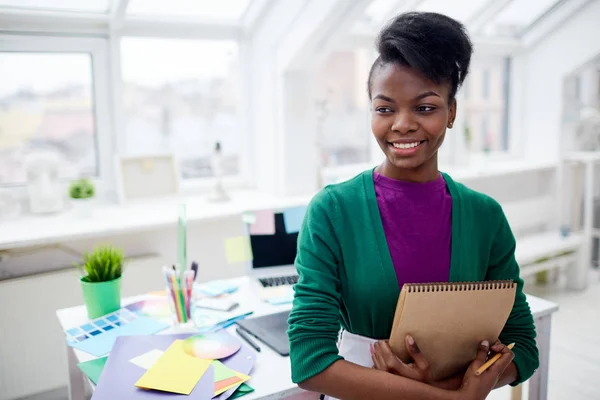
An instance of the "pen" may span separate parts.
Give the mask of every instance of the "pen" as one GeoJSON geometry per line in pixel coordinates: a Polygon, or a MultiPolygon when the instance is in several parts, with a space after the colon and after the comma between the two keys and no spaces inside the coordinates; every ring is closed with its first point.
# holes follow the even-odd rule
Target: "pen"
{"type": "MultiPolygon", "coordinates": [[[[497,353],[477,370],[475,373],[478,376],[486,370],[493,364],[501,357],[501,353],[497,353]]],[[[512,349],[516,343],[512,343],[508,345],[507,346],[508,349],[512,349]]]]}
{"type": "Polygon", "coordinates": [[[262,351],[261,350],[259,346],[243,331],[239,328],[236,328],[236,332],[252,347],[258,352],[262,351]]]}
{"type": "Polygon", "coordinates": [[[191,265],[191,269],[193,270],[194,274],[194,280],[196,279],[198,267],[198,265],[194,260],[191,265]]]}
{"type": "Polygon", "coordinates": [[[253,312],[247,312],[247,313],[234,317],[231,318],[225,321],[219,323],[215,326],[213,331],[219,330],[227,328],[232,325],[233,325],[238,321],[245,318],[247,316],[253,314],[253,312]]]}

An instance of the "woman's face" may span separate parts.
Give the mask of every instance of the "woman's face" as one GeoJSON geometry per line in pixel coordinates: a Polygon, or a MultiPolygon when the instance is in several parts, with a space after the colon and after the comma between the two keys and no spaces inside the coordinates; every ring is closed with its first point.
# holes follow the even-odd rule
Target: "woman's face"
{"type": "Polygon", "coordinates": [[[444,139],[446,128],[452,126],[456,112],[456,102],[449,103],[450,84],[446,83],[437,84],[429,80],[416,71],[404,66],[389,63],[379,67],[374,73],[371,82],[371,90],[372,132],[388,160],[384,167],[390,175],[402,176],[410,170],[426,180],[430,173],[433,180],[437,176],[437,152],[444,139]]]}

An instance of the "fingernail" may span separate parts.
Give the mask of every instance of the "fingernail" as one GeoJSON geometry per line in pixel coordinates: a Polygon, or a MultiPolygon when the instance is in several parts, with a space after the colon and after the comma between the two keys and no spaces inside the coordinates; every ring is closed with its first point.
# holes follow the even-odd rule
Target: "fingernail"
{"type": "Polygon", "coordinates": [[[482,347],[487,348],[489,347],[489,342],[486,340],[485,340],[481,342],[482,347]]]}
{"type": "Polygon", "coordinates": [[[370,345],[369,343],[371,355],[375,354],[374,353],[374,347],[372,343],[370,345]]]}
{"type": "Polygon", "coordinates": [[[411,346],[414,346],[415,342],[412,336],[409,335],[408,337],[408,341],[411,346]]]}

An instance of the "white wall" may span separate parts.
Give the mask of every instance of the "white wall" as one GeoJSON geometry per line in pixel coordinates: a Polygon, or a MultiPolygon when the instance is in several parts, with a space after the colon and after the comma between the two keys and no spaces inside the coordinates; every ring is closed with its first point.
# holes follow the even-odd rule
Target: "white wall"
{"type": "Polygon", "coordinates": [[[514,111],[510,116],[516,119],[511,124],[512,133],[520,142],[524,155],[537,160],[557,160],[559,156],[561,135],[563,80],[566,75],[600,53],[600,1],[591,1],[560,24],[535,45],[522,51],[515,58],[515,79],[512,86],[511,107],[514,111]]]}
{"type": "MultiPolygon", "coordinates": [[[[226,259],[224,243],[227,238],[237,236],[243,233],[243,225],[240,216],[236,216],[192,223],[188,224],[187,250],[188,262],[194,260],[198,262],[200,271],[198,279],[204,281],[218,278],[238,276],[242,274],[246,265],[242,264],[228,264],[226,259]]],[[[161,263],[175,263],[177,259],[177,232],[174,224],[172,227],[134,234],[122,234],[91,240],[74,240],[63,244],[79,252],[92,250],[96,244],[109,243],[123,248],[127,256],[136,256],[150,254],[159,254],[161,258],[161,263]]],[[[6,258],[0,264],[0,277],[28,275],[33,273],[71,266],[77,258],[57,249],[53,249],[6,258]]],[[[160,276],[162,265],[157,263],[154,269],[146,274],[160,276]]],[[[149,277],[150,282],[156,282],[155,278],[149,277]]],[[[146,279],[143,277],[135,277],[135,279],[146,279]]]]}

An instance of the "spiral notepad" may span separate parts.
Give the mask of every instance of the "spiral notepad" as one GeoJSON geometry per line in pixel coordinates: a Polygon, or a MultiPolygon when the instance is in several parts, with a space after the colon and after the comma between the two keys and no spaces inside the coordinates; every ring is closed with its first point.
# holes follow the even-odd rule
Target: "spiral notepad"
{"type": "Polygon", "coordinates": [[[390,345],[396,354],[405,362],[412,362],[405,346],[405,337],[409,334],[414,338],[425,358],[429,361],[431,376],[437,380],[449,377],[465,369],[475,357],[479,343],[486,339],[492,344],[497,340],[508,318],[514,303],[516,291],[516,283],[509,281],[484,281],[482,282],[452,282],[413,284],[405,284],[401,290],[394,318],[390,340],[390,345]]]}

